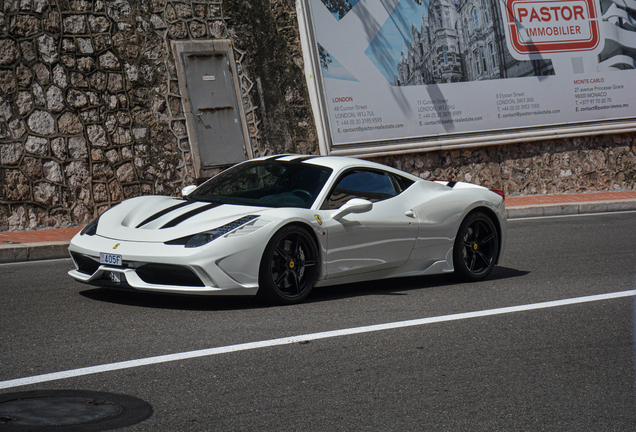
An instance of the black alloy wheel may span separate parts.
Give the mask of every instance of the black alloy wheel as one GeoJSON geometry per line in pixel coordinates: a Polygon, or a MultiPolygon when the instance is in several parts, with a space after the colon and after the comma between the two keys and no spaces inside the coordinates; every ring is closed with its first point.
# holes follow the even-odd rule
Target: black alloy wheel
{"type": "Polygon", "coordinates": [[[265,250],[260,264],[258,296],[270,303],[277,304],[289,304],[298,303],[308,296],[316,280],[318,273],[318,250],[314,239],[306,229],[298,226],[291,225],[282,228],[270,240],[265,250]]]}
{"type": "Polygon", "coordinates": [[[487,215],[481,212],[475,212],[468,215],[461,225],[455,240],[453,253],[454,265],[456,273],[465,280],[474,281],[482,280],[488,276],[493,269],[497,260],[499,251],[499,242],[497,230],[491,218],[487,215]]]}

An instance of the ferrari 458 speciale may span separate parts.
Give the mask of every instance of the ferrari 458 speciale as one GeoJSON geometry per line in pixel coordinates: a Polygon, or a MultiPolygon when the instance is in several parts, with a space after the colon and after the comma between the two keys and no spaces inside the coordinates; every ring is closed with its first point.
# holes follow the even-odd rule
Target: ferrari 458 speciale
{"type": "Polygon", "coordinates": [[[257,295],[270,303],[285,304],[300,302],[316,287],[376,279],[454,272],[466,280],[477,281],[489,275],[503,253],[506,236],[506,217],[503,193],[463,182],[429,181],[384,165],[354,158],[326,156],[280,155],[250,160],[231,167],[197,187],[185,187],[181,198],[165,196],[142,196],[127,200],[105,212],[72,239],[69,250],[76,268],[68,273],[76,280],[101,287],[183,294],[214,295],[257,295]]]}

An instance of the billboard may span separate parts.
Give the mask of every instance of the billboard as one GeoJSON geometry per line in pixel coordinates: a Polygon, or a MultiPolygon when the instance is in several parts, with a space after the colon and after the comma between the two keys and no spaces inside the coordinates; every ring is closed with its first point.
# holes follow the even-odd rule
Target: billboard
{"type": "Polygon", "coordinates": [[[323,152],[336,154],[381,152],[387,149],[397,150],[482,144],[515,140],[522,135],[529,140],[544,136],[556,136],[636,130],[636,2],[585,0],[297,0],[306,58],[314,110],[322,127],[323,152]]]}

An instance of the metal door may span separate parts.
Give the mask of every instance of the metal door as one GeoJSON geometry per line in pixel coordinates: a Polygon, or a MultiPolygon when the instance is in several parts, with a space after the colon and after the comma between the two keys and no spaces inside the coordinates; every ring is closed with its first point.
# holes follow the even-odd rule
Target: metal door
{"type": "Polygon", "coordinates": [[[233,87],[232,73],[227,54],[222,52],[201,52],[199,53],[183,53],[183,58],[188,96],[192,109],[202,168],[206,169],[240,162],[246,159],[245,142],[239,109],[237,104],[236,91],[233,87]]]}

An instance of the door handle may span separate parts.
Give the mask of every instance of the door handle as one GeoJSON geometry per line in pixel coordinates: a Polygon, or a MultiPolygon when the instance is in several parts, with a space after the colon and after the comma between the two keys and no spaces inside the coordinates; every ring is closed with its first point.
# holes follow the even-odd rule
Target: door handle
{"type": "Polygon", "coordinates": [[[414,218],[415,216],[415,212],[414,214],[413,210],[409,210],[405,212],[405,215],[408,217],[410,217],[414,218]]]}

